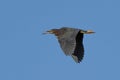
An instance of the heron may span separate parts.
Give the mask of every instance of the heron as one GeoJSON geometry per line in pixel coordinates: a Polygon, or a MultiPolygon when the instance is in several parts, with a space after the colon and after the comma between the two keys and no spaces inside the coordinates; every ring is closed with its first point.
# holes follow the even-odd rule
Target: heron
{"type": "Polygon", "coordinates": [[[96,33],[94,31],[90,30],[86,30],[74,28],[68,27],[62,27],[58,29],[52,29],[45,32],[44,34],[54,34],[57,38],[61,48],[65,54],[65,55],[70,56],[71,56],[76,63],[80,63],[82,60],[84,56],[84,51],[83,40],[84,34],[89,34],[96,33]]]}

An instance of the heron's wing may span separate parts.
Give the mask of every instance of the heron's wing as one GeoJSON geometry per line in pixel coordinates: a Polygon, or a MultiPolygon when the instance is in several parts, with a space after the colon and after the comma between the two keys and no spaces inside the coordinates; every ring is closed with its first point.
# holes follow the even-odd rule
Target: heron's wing
{"type": "Polygon", "coordinates": [[[82,44],[80,45],[78,45],[75,49],[74,54],[73,52],[72,57],[75,61],[76,62],[78,63],[81,62],[84,56],[84,49],[82,44]]]}
{"type": "Polygon", "coordinates": [[[73,51],[74,52],[76,44],[76,35],[78,34],[79,30],[80,29],[70,29],[70,30],[65,33],[65,34],[58,38],[58,40],[62,49],[66,55],[72,55],[73,51]]]}
{"type": "Polygon", "coordinates": [[[73,55],[72,53],[72,57],[75,61],[76,62],[78,63],[83,59],[84,53],[83,38],[83,34],[79,33],[78,33],[76,37],[76,45],[73,55]]]}
{"type": "Polygon", "coordinates": [[[58,40],[63,51],[66,55],[71,55],[74,51],[76,43],[75,40],[71,39],[73,38],[69,39],[63,38],[58,40]]]}

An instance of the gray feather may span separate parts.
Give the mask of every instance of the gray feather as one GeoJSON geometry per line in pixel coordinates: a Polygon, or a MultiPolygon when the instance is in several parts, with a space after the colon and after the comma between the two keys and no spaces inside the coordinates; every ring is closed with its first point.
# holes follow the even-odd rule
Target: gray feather
{"type": "Polygon", "coordinates": [[[75,49],[76,43],[76,39],[75,41],[76,37],[76,36],[79,31],[79,29],[71,28],[67,29],[67,30],[64,35],[63,35],[59,37],[58,36],[58,40],[62,49],[66,55],[72,55],[75,49]]]}

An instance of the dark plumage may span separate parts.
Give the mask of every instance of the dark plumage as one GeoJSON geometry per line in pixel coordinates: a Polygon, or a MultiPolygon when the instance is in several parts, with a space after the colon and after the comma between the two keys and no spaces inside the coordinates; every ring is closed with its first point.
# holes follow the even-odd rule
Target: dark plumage
{"type": "Polygon", "coordinates": [[[84,54],[83,39],[83,34],[88,34],[95,33],[93,31],[89,30],[86,31],[84,30],[73,28],[65,27],[63,27],[59,29],[53,29],[46,32],[46,33],[55,34],[56,37],[57,35],[57,38],[63,51],[66,55],[72,56],[72,57],[75,61],[76,62],[78,63],[81,62],[82,58],[83,59],[84,54]]]}
{"type": "Polygon", "coordinates": [[[83,35],[84,34],[80,33],[80,30],[76,36],[76,44],[74,52],[75,53],[71,54],[78,57],[78,62],[79,62],[83,59],[84,53],[83,40],[83,35]]]}

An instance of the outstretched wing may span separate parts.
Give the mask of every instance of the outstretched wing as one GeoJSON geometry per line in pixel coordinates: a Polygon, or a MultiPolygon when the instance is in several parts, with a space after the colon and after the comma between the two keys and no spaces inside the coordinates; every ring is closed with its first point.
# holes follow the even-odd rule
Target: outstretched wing
{"type": "Polygon", "coordinates": [[[75,61],[76,62],[78,63],[82,61],[80,60],[82,60],[84,56],[84,52],[83,39],[83,34],[79,32],[78,33],[76,37],[76,45],[73,55],[72,53],[72,57],[75,61]]]}
{"type": "Polygon", "coordinates": [[[59,37],[58,40],[63,51],[66,55],[72,55],[73,51],[74,52],[76,44],[76,35],[78,34],[79,30],[80,29],[73,29],[71,28],[70,30],[66,32],[63,36],[59,37]]]}
{"type": "Polygon", "coordinates": [[[75,40],[70,39],[72,40],[64,38],[63,38],[59,40],[58,40],[62,49],[66,56],[67,55],[71,55],[74,51],[76,43],[75,40]]]}

